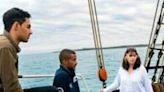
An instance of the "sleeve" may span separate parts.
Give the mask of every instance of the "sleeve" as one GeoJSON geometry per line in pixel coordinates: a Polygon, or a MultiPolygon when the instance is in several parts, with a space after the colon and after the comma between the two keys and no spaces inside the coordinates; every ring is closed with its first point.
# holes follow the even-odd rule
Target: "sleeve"
{"type": "Polygon", "coordinates": [[[55,75],[54,81],[53,85],[57,87],[61,87],[64,91],[64,92],[68,92],[66,91],[70,90],[69,85],[69,78],[68,80],[69,76],[65,74],[57,74],[59,75],[55,75]]]}
{"type": "Polygon", "coordinates": [[[143,84],[145,88],[145,92],[153,92],[152,85],[151,84],[151,80],[149,79],[148,74],[145,68],[143,66],[143,80],[144,78],[143,84]]]}
{"type": "Polygon", "coordinates": [[[114,81],[111,85],[104,89],[103,88],[103,92],[111,92],[115,90],[117,90],[117,89],[120,85],[120,69],[114,81]]]}
{"type": "Polygon", "coordinates": [[[16,67],[15,66],[15,59],[12,54],[10,49],[8,48],[4,48],[0,50],[0,64],[1,62],[0,69],[0,76],[4,92],[23,92],[23,91],[18,80],[18,76],[16,67]]]}

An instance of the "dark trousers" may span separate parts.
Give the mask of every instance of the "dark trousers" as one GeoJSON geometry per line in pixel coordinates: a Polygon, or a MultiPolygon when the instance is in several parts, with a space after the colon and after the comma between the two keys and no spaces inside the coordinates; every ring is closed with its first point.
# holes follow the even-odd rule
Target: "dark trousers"
{"type": "Polygon", "coordinates": [[[24,89],[24,92],[59,92],[55,86],[45,86],[43,87],[37,87],[28,89],[24,89]]]}

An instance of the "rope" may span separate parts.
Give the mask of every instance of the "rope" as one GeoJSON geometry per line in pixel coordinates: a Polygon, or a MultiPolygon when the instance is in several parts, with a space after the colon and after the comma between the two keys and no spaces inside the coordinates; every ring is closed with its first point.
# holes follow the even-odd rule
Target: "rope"
{"type": "Polygon", "coordinates": [[[107,74],[104,66],[104,60],[103,56],[102,47],[100,35],[99,26],[97,15],[96,9],[96,5],[94,0],[88,0],[89,11],[91,20],[92,28],[93,35],[95,48],[96,50],[96,55],[99,71],[98,70],[99,75],[99,79],[103,82],[103,86],[104,88],[106,87],[106,83],[105,82],[107,78],[107,74]]]}
{"type": "MultiPolygon", "coordinates": [[[[163,79],[164,75],[164,52],[162,52],[163,56],[161,63],[161,69],[159,74],[160,76],[159,75],[158,82],[162,83],[163,81],[164,83],[164,77],[163,79]],[[162,67],[163,65],[163,69],[162,67]],[[160,75],[160,74],[161,74],[162,75],[160,75]]],[[[164,40],[163,38],[162,46],[162,50],[160,51],[164,50],[164,40]]]]}
{"type": "MultiPolygon", "coordinates": [[[[158,82],[163,83],[164,83],[164,67],[163,67],[160,72],[159,74],[161,74],[159,78],[158,82]]],[[[164,56],[163,54],[162,64],[161,65],[164,65],[164,56]]],[[[161,67],[162,67],[163,66],[161,66],[161,67]]]]}
{"type": "MultiPolygon", "coordinates": [[[[163,11],[164,5],[164,1],[163,1],[160,13],[159,19],[157,23],[156,29],[154,35],[152,33],[153,33],[155,19],[154,20],[152,30],[151,35],[149,41],[149,45],[147,50],[145,62],[145,67],[147,68],[147,72],[150,65],[152,56],[153,56],[154,52],[154,48],[156,43],[157,37],[159,33],[162,22],[164,16],[163,11]],[[153,36],[153,38],[152,38],[152,34],[153,36]],[[152,40],[152,43],[151,41],[152,40]]],[[[158,10],[159,0],[158,1],[156,9],[155,17],[154,18],[156,18],[157,10],[158,10]]]]}
{"type": "MultiPolygon", "coordinates": [[[[158,69],[157,67],[159,66],[161,58],[163,56],[162,50],[164,49],[164,41],[162,42],[162,48],[160,50],[158,54],[158,59],[157,59],[156,67],[154,72],[154,75],[153,76],[152,79],[155,82],[156,81],[156,74],[158,69]]],[[[161,67],[162,67],[162,64],[161,64],[161,67]]],[[[163,62],[162,63],[163,63],[163,62]]],[[[161,69],[162,69],[162,68],[161,69]]],[[[160,75],[160,74],[159,75],[160,75]]]]}
{"type": "MultiPolygon", "coordinates": [[[[92,27],[93,32],[92,30],[94,37],[93,35],[94,39],[94,43],[96,48],[98,44],[97,41],[95,41],[97,38],[96,32],[93,30],[96,30],[96,26],[94,21],[94,17],[93,14],[94,16],[92,8],[93,7],[90,0],[88,0],[89,8],[90,12],[89,10],[90,14],[90,15],[92,27]]],[[[97,55],[97,60],[98,66],[100,65],[98,61],[99,61],[99,60],[98,56],[97,55]]],[[[98,51],[96,49],[96,56],[97,54],[98,55],[98,51]]]]}
{"type": "Polygon", "coordinates": [[[149,57],[148,53],[150,52],[149,48],[150,48],[151,39],[152,37],[155,24],[155,22],[157,14],[159,3],[160,0],[157,1],[156,9],[153,21],[151,32],[149,40],[149,44],[147,50],[145,61],[144,65],[147,66],[148,64],[148,60],[149,62],[148,57],[149,57]]]}

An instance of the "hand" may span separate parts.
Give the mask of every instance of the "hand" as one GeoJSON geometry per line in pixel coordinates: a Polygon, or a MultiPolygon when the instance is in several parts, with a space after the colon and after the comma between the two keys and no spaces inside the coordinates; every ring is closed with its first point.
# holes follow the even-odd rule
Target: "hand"
{"type": "Polygon", "coordinates": [[[102,88],[100,91],[100,92],[104,92],[102,88]]]}

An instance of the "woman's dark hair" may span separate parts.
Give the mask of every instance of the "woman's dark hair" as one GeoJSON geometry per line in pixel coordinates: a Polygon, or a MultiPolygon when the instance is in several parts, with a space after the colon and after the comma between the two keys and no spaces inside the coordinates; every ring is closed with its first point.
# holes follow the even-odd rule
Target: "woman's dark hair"
{"type": "Polygon", "coordinates": [[[128,48],[125,53],[123,58],[122,67],[126,70],[128,70],[129,66],[129,63],[128,62],[125,58],[126,54],[130,52],[132,52],[136,53],[137,57],[136,61],[134,65],[133,69],[138,69],[136,68],[140,67],[141,63],[141,61],[136,49],[134,48],[128,48]]]}
{"type": "Polygon", "coordinates": [[[4,29],[9,32],[14,22],[16,21],[20,24],[22,24],[25,20],[25,18],[30,18],[31,16],[29,13],[18,8],[12,8],[10,9],[4,13],[3,17],[4,29]]]}

